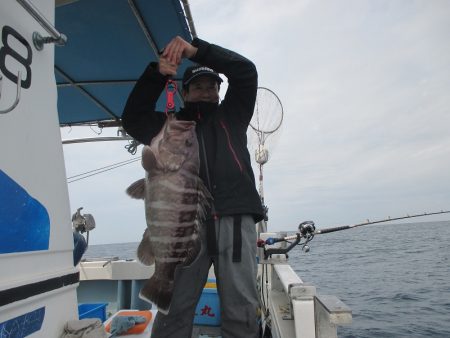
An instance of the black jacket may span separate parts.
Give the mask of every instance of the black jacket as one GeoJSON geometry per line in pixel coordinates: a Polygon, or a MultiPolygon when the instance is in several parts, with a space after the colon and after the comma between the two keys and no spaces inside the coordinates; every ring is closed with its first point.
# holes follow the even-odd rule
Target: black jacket
{"type": "MultiPolygon", "coordinates": [[[[199,140],[201,165],[200,176],[211,191],[217,215],[253,214],[256,223],[264,217],[261,202],[257,192],[248,150],[246,132],[254,110],[257,88],[257,72],[253,63],[242,56],[234,52],[195,38],[192,44],[199,49],[192,61],[213,68],[216,72],[223,73],[228,79],[229,85],[224,100],[211,111],[205,112],[210,106],[206,104],[191,105],[190,109],[182,108],[177,114],[178,119],[191,119],[197,122],[197,135],[199,140]],[[208,169],[206,173],[205,152],[208,169]]],[[[128,99],[122,118],[123,126],[127,133],[143,144],[150,144],[151,140],[161,129],[167,116],[163,113],[155,111],[156,102],[164,89],[167,78],[158,72],[156,63],[151,63],[146,69],[136,84],[128,99]]]]}

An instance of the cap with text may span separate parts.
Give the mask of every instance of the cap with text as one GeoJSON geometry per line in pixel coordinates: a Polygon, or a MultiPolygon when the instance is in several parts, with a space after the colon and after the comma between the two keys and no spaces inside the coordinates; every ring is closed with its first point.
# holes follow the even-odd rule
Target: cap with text
{"type": "Polygon", "coordinates": [[[214,78],[218,83],[219,84],[223,81],[220,77],[219,74],[212,69],[208,67],[199,65],[195,65],[197,66],[192,66],[187,68],[184,73],[182,82],[183,86],[183,87],[189,85],[190,82],[196,78],[200,77],[201,76],[208,76],[214,78]]]}

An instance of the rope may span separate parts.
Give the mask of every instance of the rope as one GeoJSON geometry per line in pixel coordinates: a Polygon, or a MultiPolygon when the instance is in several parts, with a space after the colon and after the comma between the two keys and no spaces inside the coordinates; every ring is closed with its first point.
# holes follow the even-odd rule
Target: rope
{"type": "Polygon", "coordinates": [[[137,161],[141,160],[141,157],[137,158],[115,163],[107,166],[92,170],[79,174],[72,176],[67,178],[69,184],[70,183],[75,182],[95,175],[108,171],[118,168],[122,166],[130,164],[137,161]],[[79,177],[79,178],[75,179],[73,179],[77,177],[79,177]],[[91,175],[86,175],[89,174],[91,175]]]}
{"type": "Polygon", "coordinates": [[[130,141],[128,145],[125,145],[125,148],[130,154],[135,155],[137,151],[138,145],[139,147],[140,142],[136,141],[138,140],[132,139],[134,140],[130,141]]]}

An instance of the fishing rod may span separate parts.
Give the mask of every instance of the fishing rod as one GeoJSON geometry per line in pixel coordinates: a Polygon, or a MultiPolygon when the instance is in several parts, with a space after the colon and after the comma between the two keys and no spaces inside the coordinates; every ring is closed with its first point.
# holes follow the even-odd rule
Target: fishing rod
{"type": "Polygon", "coordinates": [[[291,249],[297,245],[303,245],[302,250],[309,253],[310,247],[306,244],[313,239],[315,235],[323,234],[350,229],[362,226],[382,223],[405,219],[427,216],[450,213],[450,210],[445,211],[441,210],[442,211],[435,212],[409,215],[393,218],[389,217],[384,219],[372,221],[366,219],[366,222],[349,225],[320,229],[316,229],[313,221],[306,221],[299,224],[298,231],[296,234],[290,236],[275,238],[270,237],[264,240],[260,238],[257,243],[258,247],[264,248],[264,258],[267,259],[273,254],[287,254],[291,249]],[[286,248],[272,248],[266,249],[266,245],[272,245],[281,242],[291,243],[286,248]],[[302,243],[302,239],[305,241],[302,243]]]}

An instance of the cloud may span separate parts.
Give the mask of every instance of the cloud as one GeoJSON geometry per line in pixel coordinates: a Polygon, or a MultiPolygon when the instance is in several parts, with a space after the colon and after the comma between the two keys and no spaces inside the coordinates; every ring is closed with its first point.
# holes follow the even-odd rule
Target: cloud
{"type": "MultiPolygon", "coordinates": [[[[190,5],[199,37],[243,54],[256,64],[259,74],[259,84],[274,91],[280,97],[284,110],[283,130],[268,145],[271,151],[269,161],[264,167],[265,201],[269,205],[270,230],[294,230],[299,222],[312,218],[320,226],[351,224],[370,219],[446,209],[450,208],[450,134],[447,129],[450,124],[450,45],[447,40],[450,33],[450,1],[305,1],[231,0],[218,3],[206,0],[191,0],[190,5]]],[[[127,185],[142,176],[142,168],[136,163],[131,165],[69,185],[72,210],[82,205],[98,219],[93,241],[99,243],[139,240],[145,223],[142,204],[127,197],[123,192],[127,185]]],[[[72,150],[74,146],[64,146],[68,175],[131,158],[123,148],[123,143],[100,144],[98,150],[72,150]]],[[[255,164],[256,179],[259,173],[255,164]]]]}

